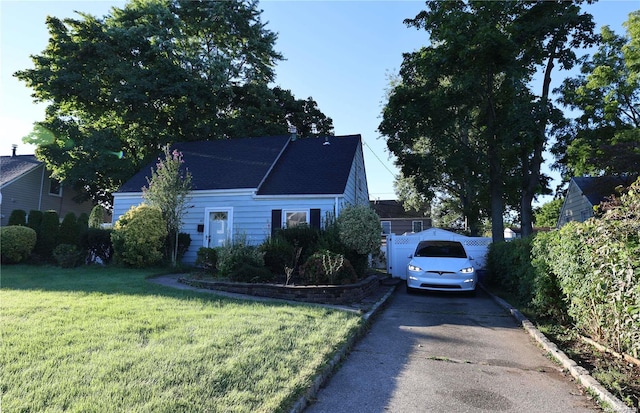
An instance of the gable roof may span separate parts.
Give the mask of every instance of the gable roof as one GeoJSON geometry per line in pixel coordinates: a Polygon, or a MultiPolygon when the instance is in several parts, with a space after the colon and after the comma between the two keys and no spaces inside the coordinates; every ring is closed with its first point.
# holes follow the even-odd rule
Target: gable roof
{"type": "MultiPolygon", "coordinates": [[[[192,190],[258,189],[258,195],[316,194],[339,194],[344,191],[356,151],[360,141],[360,135],[339,137],[328,137],[329,145],[323,145],[325,138],[304,138],[291,141],[289,136],[279,136],[177,143],[171,148],[182,152],[185,166],[192,174],[192,190]]],[[[143,168],[120,188],[118,192],[140,192],[143,186],[147,186],[147,177],[151,177],[151,169],[156,167],[154,161],[143,168]]]]}
{"type": "Polygon", "coordinates": [[[571,178],[592,206],[598,205],[606,198],[610,197],[616,193],[615,189],[619,186],[627,187],[633,183],[637,178],[637,174],[633,176],[610,176],[588,177],[577,177],[571,178]]]}
{"type": "Polygon", "coordinates": [[[17,155],[15,156],[0,156],[0,186],[5,186],[21,176],[43,164],[43,163],[36,158],[35,155],[17,155]]]}
{"type": "Polygon", "coordinates": [[[420,211],[412,210],[406,210],[401,202],[396,200],[378,200],[369,202],[371,206],[381,219],[390,218],[388,219],[397,218],[427,218],[429,217],[420,211]]]}
{"type": "Polygon", "coordinates": [[[332,136],[324,138],[307,138],[289,142],[284,152],[259,189],[258,195],[281,195],[294,194],[298,195],[315,194],[340,194],[344,192],[356,152],[361,139],[360,135],[350,135],[348,136],[332,136]]]}

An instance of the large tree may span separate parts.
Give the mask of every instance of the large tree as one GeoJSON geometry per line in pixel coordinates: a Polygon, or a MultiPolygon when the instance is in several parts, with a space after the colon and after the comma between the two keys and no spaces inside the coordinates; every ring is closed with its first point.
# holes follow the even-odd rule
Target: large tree
{"type": "Polygon", "coordinates": [[[313,99],[297,100],[288,90],[268,88],[275,77],[274,68],[281,55],[274,50],[276,34],[266,29],[255,1],[151,0],[133,0],[121,8],[113,8],[111,13],[101,18],[82,13],[75,19],[48,18],[49,44],[40,55],[32,56],[35,67],[14,74],[32,88],[34,100],[48,103],[46,115],[29,141],[39,145],[36,153],[63,183],[86,190],[86,197],[107,204],[111,201],[110,193],[155,155],[164,144],[179,141],[215,139],[268,133],[286,133],[290,122],[302,122],[294,126],[304,130],[314,124],[323,132],[331,133],[332,123],[318,109],[313,99]]]}
{"type": "Polygon", "coordinates": [[[562,104],[580,113],[553,149],[557,157],[557,164],[566,179],[572,176],[611,174],[640,173],[640,10],[630,14],[626,24],[627,36],[618,36],[607,25],[601,29],[601,41],[597,51],[592,57],[586,57],[582,63],[580,75],[565,80],[559,89],[562,104]]]}
{"type": "Polygon", "coordinates": [[[395,86],[384,109],[380,130],[388,139],[388,144],[405,174],[417,174],[415,181],[423,184],[427,195],[442,186],[442,179],[448,179],[448,185],[465,189],[453,193],[459,198],[470,197],[474,203],[473,208],[490,211],[494,241],[503,239],[502,219],[505,208],[511,206],[519,209],[524,231],[530,233],[532,218],[531,202],[546,187],[547,178],[540,173],[548,129],[561,121],[560,112],[549,103],[549,85],[554,64],[560,62],[561,68],[569,68],[575,59],[571,48],[590,42],[591,16],[580,14],[579,7],[569,2],[521,1],[488,2],[477,1],[428,2],[428,9],[405,23],[429,31],[431,45],[413,53],[405,54],[401,73],[401,82],[395,86]],[[540,94],[533,93],[529,85],[534,76],[542,67],[543,85],[540,94]]]}

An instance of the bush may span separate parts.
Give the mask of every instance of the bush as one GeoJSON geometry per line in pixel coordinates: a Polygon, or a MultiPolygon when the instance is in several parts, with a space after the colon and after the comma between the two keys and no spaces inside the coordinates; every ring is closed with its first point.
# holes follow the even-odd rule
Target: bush
{"type": "Polygon", "coordinates": [[[516,239],[508,242],[494,243],[490,244],[489,249],[487,264],[488,273],[486,279],[487,284],[497,286],[506,291],[516,296],[519,301],[523,303],[530,303],[534,294],[535,271],[531,263],[531,247],[532,237],[521,239],[516,239]]]}
{"type": "Polygon", "coordinates": [[[58,213],[55,211],[47,211],[43,213],[41,225],[37,237],[35,252],[40,255],[43,260],[49,261],[53,258],[52,254],[53,250],[58,244],[59,228],[60,223],[58,213]]]}
{"type": "Polygon", "coordinates": [[[281,237],[288,243],[295,248],[301,248],[300,261],[305,262],[313,253],[317,251],[320,234],[320,231],[307,225],[297,225],[297,226],[278,230],[275,235],[277,237],[281,237]]]}
{"type": "Polygon", "coordinates": [[[80,231],[77,220],[76,215],[72,212],[68,212],[65,216],[59,228],[59,236],[57,241],[59,245],[60,244],[79,245],[80,239],[80,231]]]}
{"type": "Polygon", "coordinates": [[[241,263],[235,267],[228,276],[231,281],[239,282],[256,283],[272,281],[273,277],[272,273],[264,266],[257,266],[250,263],[241,263]]]}
{"type": "Polygon", "coordinates": [[[102,228],[102,224],[104,223],[105,215],[105,208],[100,205],[95,205],[92,209],[88,218],[88,224],[89,228],[102,228]]]}
{"type": "Polygon", "coordinates": [[[0,252],[1,262],[4,264],[12,264],[22,262],[30,255],[34,248],[36,243],[36,232],[30,228],[22,226],[7,226],[5,227],[0,227],[0,252]]]}
{"type": "Polygon", "coordinates": [[[190,234],[186,233],[179,233],[178,236],[178,242],[177,261],[181,261],[181,260],[184,255],[188,250],[191,244],[191,238],[190,234]]]}
{"type": "Polygon", "coordinates": [[[379,216],[367,205],[358,205],[345,208],[340,214],[337,219],[337,223],[341,242],[350,249],[355,250],[358,254],[367,255],[380,250],[381,242],[381,226],[379,216]]]}
{"type": "Polygon", "coordinates": [[[312,255],[301,268],[300,271],[303,281],[307,284],[321,285],[322,284],[334,285],[349,284],[357,281],[357,276],[349,261],[343,255],[323,250],[312,255]]]}
{"type": "Polygon", "coordinates": [[[264,268],[264,254],[255,246],[247,245],[245,239],[239,239],[239,240],[219,248],[218,251],[218,260],[217,265],[219,273],[223,276],[228,276],[233,280],[234,271],[245,265],[258,268],[264,268]]]}
{"type": "Polygon", "coordinates": [[[114,257],[118,263],[140,268],[157,264],[163,259],[162,250],[164,241],[168,233],[160,209],[143,204],[136,207],[132,207],[116,221],[111,237],[114,249],[114,257]]]}
{"type": "Polygon", "coordinates": [[[8,226],[26,226],[26,211],[18,209],[12,211],[8,220],[8,226]]]}
{"type": "Polygon", "coordinates": [[[262,253],[264,253],[264,262],[266,267],[274,274],[280,275],[285,274],[285,268],[293,268],[296,260],[296,250],[301,249],[295,247],[288,242],[281,236],[278,235],[273,237],[268,238],[259,248],[262,253]]]}
{"type": "Polygon", "coordinates": [[[79,234],[83,234],[89,227],[88,223],[89,219],[89,216],[85,213],[81,213],[78,217],[77,222],[79,234]]]}
{"type": "Polygon", "coordinates": [[[76,245],[68,244],[61,244],[54,248],[53,252],[53,256],[60,267],[65,268],[72,268],[76,266],[80,260],[80,254],[76,245]]]}
{"type": "Polygon", "coordinates": [[[42,211],[36,210],[30,210],[27,219],[27,226],[33,229],[39,237],[42,221],[43,215],[42,211]]]}
{"type": "Polygon", "coordinates": [[[87,263],[96,263],[109,264],[113,257],[114,251],[111,236],[112,230],[108,229],[94,228],[89,228],[81,235],[81,248],[86,251],[87,263]]]}
{"type": "Polygon", "coordinates": [[[196,265],[203,268],[206,272],[215,272],[217,266],[218,254],[216,248],[200,247],[197,253],[196,265]]]}

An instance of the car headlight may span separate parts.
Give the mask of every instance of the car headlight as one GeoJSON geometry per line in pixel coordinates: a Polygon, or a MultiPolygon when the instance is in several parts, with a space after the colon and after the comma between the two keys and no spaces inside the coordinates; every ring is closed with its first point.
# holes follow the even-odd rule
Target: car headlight
{"type": "Polygon", "coordinates": [[[467,274],[473,273],[474,272],[474,268],[472,267],[465,267],[467,268],[462,268],[460,271],[460,273],[467,274]]]}
{"type": "Polygon", "coordinates": [[[411,265],[408,265],[408,270],[411,271],[421,271],[423,270],[419,267],[414,265],[409,264],[411,265]]]}

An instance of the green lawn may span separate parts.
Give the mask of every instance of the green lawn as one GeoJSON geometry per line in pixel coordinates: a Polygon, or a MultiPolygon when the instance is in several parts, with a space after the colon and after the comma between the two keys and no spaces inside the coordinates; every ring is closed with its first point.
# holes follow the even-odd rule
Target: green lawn
{"type": "Polygon", "coordinates": [[[0,282],[0,372],[1,408],[3,412],[191,412],[263,412],[286,411],[309,385],[313,377],[357,328],[361,320],[356,314],[310,306],[233,300],[209,294],[181,291],[153,284],[145,280],[153,271],[137,271],[115,268],[86,268],[67,270],[52,267],[2,266],[0,282]]]}

